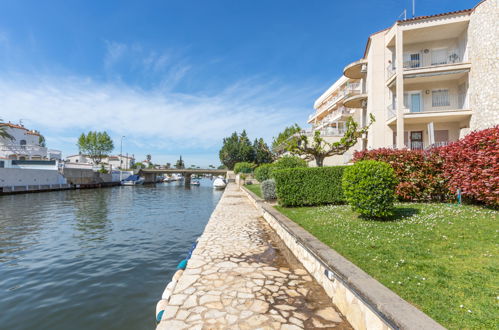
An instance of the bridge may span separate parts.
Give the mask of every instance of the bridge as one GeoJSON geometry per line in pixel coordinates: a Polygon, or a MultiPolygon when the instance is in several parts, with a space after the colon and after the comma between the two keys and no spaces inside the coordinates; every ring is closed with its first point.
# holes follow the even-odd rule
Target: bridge
{"type": "Polygon", "coordinates": [[[143,169],[139,170],[138,174],[145,178],[145,183],[151,183],[156,182],[156,176],[162,174],[182,174],[184,177],[185,186],[190,186],[191,181],[191,177],[193,174],[196,175],[211,174],[216,176],[221,175],[225,176],[228,170],[224,169],[191,169],[185,168],[187,169],[143,169]]]}

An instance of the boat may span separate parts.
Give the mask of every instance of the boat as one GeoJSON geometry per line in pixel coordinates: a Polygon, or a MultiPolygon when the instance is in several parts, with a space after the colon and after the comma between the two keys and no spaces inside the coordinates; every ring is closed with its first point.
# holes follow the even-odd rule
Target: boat
{"type": "Polygon", "coordinates": [[[200,181],[198,180],[192,180],[190,184],[194,186],[200,186],[200,181]]]}
{"type": "Polygon", "coordinates": [[[127,178],[121,181],[121,184],[124,185],[128,186],[139,185],[144,183],[145,179],[141,177],[138,175],[132,175],[127,178]]]}
{"type": "Polygon", "coordinates": [[[165,176],[165,179],[164,177],[163,182],[170,182],[174,180],[169,176],[165,176]]]}
{"type": "Polygon", "coordinates": [[[220,176],[216,178],[213,183],[213,187],[216,189],[224,189],[226,186],[227,185],[223,177],[220,176]]]}

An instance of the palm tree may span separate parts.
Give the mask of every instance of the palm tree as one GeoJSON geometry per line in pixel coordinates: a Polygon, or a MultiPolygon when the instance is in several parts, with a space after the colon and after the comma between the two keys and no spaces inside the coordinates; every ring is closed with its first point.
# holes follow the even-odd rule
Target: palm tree
{"type": "Polygon", "coordinates": [[[14,137],[6,131],[8,126],[3,124],[2,121],[2,119],[0,119],[0,138],[11,139],[9,140],[14,140],[14,137]]]}

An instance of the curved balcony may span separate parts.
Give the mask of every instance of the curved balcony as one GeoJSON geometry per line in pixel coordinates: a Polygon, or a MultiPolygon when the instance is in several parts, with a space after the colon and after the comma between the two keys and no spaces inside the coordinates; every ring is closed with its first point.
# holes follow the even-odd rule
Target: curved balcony
{"type": "Polygon", "coordinates": [[[352,79],[358,79],[362,78],[364,74],[362,67],[367,64],[367,60],[363,59],[359,60],[349,64],[344,68],[343,72],[344,76],[345,76],[352,79]]]}
{"type": "Polygon", "coordinates": [[[361,108],[365,106],[367,101],[367,94],[363,93],[365,94],[355,94],[351,96],[350,96],[344,100],[343,105],[348,108],[361,108]]]}

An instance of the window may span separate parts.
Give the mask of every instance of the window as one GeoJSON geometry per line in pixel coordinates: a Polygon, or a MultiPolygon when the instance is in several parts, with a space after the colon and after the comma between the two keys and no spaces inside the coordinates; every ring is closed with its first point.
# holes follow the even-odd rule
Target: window
{"type": "Polygon", "coordinates": [[[432,93],[432,107],[437,107],[450,106],[449,91],[450,90],[444,89],[440,90],[433,90],[432,93]]]}
{"type": "Polygon", "coordinates": [[[419,62],[419,53],[415,53],[410,55],[410,62],[409,67],[412,68],[419,68],[421,66],[419,62]]]}
{"type": "Polygon", "coordinates": [[[4,161],[0,161],[0,168],[4,168],[5,166],[5,162],[4,161]]]}
{"type": "Polygon", "coordinates": [[[26,140],[20,140],[20,143],[21,149],[25,149],[26,147],[26,140]]]}

